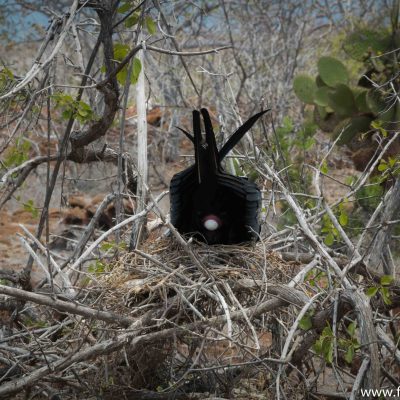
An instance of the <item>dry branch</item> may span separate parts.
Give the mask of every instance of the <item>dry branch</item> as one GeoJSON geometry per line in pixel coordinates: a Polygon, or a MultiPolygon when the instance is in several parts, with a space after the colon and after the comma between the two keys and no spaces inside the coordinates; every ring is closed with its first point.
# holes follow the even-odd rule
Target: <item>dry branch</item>
{"type": "MultiPolygon", "coordinates": [[[[208,326],[217,326],[227,322],[226,315],[217,316],[194,323],[164,329],[157,332],[148,333],[138,336],[137,327],[142,325],[141,320],[133,320],[129,318],[116,316],[112,313],[94,310],[89,308],[69,303],[59,300],[49,299],[48,297],[0,285],[0,293],[56,308],[62,311],[65,311],[91,318],[96,318],[113,323],[117,322],[124,325],[131,324],[129,331],[118,335],[112,339],[101,342],[59,360],[36,370],[10,382],[3,384],[0,388],[0,395],[13,394],[41,379],[48,375],[67,369],[70,365],[75,365],[80,362],[87,361],[95,357],[117,351],[125,347],[131,351],[144,345],[177,336],[190,334],[194,330],[208,326]]],[[[283,305],[288,304],[293,300],[292,294],[284,291],[278,296],[285,300],[269,300],[255,307],[251,307],[231,314],[232,320],[239,321],[244,318],[244,313],[253,318],[261,314],[278,308],[283,305]]],[[[293,288],[291,292],[296,292],[293,288]]]]}
{"type": "Polygon", "coordinates": [[[6,295],[22,300],[31,302],[42,305],[48,306],[63,312],[67,312],[74,315],[79,315],[96,320],[101,320],[113,324],[115,323],[124,326],[128,326],[134,322],[134,320],[128,317],[118,315],[114,313],[90,308],[71,301],[65,301],[57,299],[55,295],[51,296],[47,296],[7,286],[0,285],[0,293],[6,295]]]}

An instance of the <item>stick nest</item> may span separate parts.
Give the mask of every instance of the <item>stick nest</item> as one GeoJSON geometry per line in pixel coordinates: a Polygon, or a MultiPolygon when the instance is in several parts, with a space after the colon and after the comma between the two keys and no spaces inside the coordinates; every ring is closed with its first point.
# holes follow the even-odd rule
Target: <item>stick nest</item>
{"type": "MultiPolygon", "coordinates": [[[[268,292],[268,285],[287,284],[300,268],[300,264],[296,262],[288,262],[283,260],[279,253],[267,251],[262,243],[243,245],[219,245],[209,246],[198,242],[193,246],[200,262],[209,274],[205,274],[193,261],[191,257],[181,247],[169,238],[163,238],[153,242],[146,242],[139,253],[131,252],[124,252],[114,261],[107,264],[107,272],[99,277],[98,282],[104,291],[104,300],[116,310],[121,307],[120,311],[137,314],[137,309],[149,304],[164,306],[168,303],[168,298],[187,292],[195,293],[222,282],[229,284],[233,291],[246,291],[248,295],[256,292],[260,295],[262,291],[268,292]]],[[[251,295],[245,306],[254,305],[254,301],[260,300],[251,295]]],[[[180,306],[185,308],[185,313],[192,313],[193,309],[187,309],[181,301],[180,306]]],[[[214,316],[207,313],[208,317],[214,316]]]]}
{"type": "MultiPolygon", "coordinates": [[[[102,292],[102,303],[107,305],[108,310],[143,321],[156,321],[147,331],[152,332],[164,326],[173,327],[186,327],[183,335],[181,331],[166,340],[159,340],[145,346],[139,351],[127,352],[121,369],[121,355],[108,358],[108,369],[113,378],[111,393],[128,388],[141,388],[140,393],[145,396],[143,389],[161,392],[174,392],[176,396],[191,393],[201,393],[199,398],[205,398],[207,393],[224,393],[245,399],[258,398],[268,385],[269,377],[257,367],[261,355],[273,355],[273,343],[280,329],[276,321],[257,313],[257,307],[270,299],[279,300],[279,290],[269,290],[288,283],[301,267],[299,263],[284,261],[278,253],[267,251],[261,242],[245,245],[220,245],[210,246],[198,243],[192,244],[192,253],[187,251],[170,238],[163,238],[145,243],[139,252],[124,252],[115,260],[107,264],[105,273],[98,277],[97,282],[102,292]],[[244,317],[245,310],[254,309],[255,318],[244,317]],[[272,333],[271,327],[278,332],[272,333]]],[[[284,313],[279,313],[279,320],[288,326],[295,320],[295,308],[288,307],[284,313]]],[[[100,383],[104,370],[95,382],[100,383]]]]}

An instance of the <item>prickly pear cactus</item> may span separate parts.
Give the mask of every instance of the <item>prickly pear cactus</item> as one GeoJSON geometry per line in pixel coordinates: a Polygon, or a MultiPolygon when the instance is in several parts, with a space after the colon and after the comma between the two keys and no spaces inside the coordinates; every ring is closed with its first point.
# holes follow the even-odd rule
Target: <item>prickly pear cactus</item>
{"type": "Polygon", "coordinates": [[[347,84],[349,79],[348,73],[345,66],[338,60],[332,57],[321,57],[318,62],[318,69],[319,75],[324,84],[334,89],[338,84],[347,84]]]}
{"type": "Polygon", "coordinates": [[[376,125],[372,122],[379,122],[379,126],[387,131],[389,135],[395,130],[400,128],[400,103],[394,94],[400,91],[400,70],[396,51],[400,46],[400,27],[392,27],[392,33],[388,34],[386,29],[380,32],[369,30],[360,30],[350,34],[342,46],[349,56],[364,63],[365,71],[356,84],[351,84],[349,74],[344,64],[338,59],[331,57],[321,57],[317,62],[318,74],[315,78],[305,74],[296,76],[293,84],[295,93],[300,100],[306,104],[314,107],[314,122],[324,131],[331,133],[340,145],[348,145],[351,149],[355,141],[370,141],[376,125]]]}
{"type": "Polygon", "coordinates": [[[303,102],[307,104],[314,104],[315,93],[317,89],[317,85],[311,77],[306,75],[298,75],[294,81],[294,90],[299,99],[303,102]]]}

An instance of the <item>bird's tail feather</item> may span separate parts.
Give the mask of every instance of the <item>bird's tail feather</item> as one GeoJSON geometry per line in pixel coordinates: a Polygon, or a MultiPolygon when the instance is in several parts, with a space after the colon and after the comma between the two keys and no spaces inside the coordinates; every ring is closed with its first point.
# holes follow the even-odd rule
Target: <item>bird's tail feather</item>
{"type": "Polygon", "coordinates": [[[216,143],[215,136],[212,125],[210,117],[207,109],[204,108],[200,110],[203,117],[206,135],[206,141],[207,145],[206,150],[207,150],[208,160],[210,164],[210,169],[215,172],[217,172],[219,164],[219,160],[218,151],[216,143]]]}
{"type": "Polygon", "coordinates": [[[219,160],[222,161],[225,157],[251,128],[258,119],[264,114],[271,110],[269,109],[260,112],[256,114],[251,117],[241,126],[236,130],[221,149],[219,152],[219,160]]]}

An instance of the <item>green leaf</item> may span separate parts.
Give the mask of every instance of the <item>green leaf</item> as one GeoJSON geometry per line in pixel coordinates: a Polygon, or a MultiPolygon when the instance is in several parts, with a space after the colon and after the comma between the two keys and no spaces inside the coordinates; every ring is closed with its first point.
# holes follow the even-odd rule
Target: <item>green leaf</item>
{"type": "Polygon", "coordinates": [[[324,159],[322,164],[321,167],[321,171],[323,174],[327,174],[328,172],[328,167],[326,159],[324,159]]]}
{"type": "Polygon", "coordinates": [[[380,280],[381,285],[386,286],[390,285],[392,284],[394,280],[393,276],[389,275],[385,275],[381,277],[380,280]]]}
{"type": "Polygon", "coordinates": [[[283,120],[282,121],[282,128],[284,129],[285,133],[289,134],[290,133],[293,131],[294,127],[292,119],[288,116],[284,116],[283,120]]]}
{"type": "Polygon", "coordinates": [[[382,127],[382,122],[379,120],[373,120],[375,121],[371,122],[371,127],[375,129],[379,129],[378,130],[382,127]]]}
{"type": "Polygon", "coordinates": [[[323,340],[321,336],[314,344],[313,347],[316,353],[320,355],[322,355],[322,344],[323,340]]]}
{"type": "Polygon", "coordinates": [[[101,250],[105,252],[110,250],[116,247],[116,243],[114,242],[103,242],[100,247],[101,250]]]}
{"type": "Polygon", "coordinates": [[[322,335],[324,336],[333,337],[333,332],[331,326],[328,324],[323,330],[322,335]]]}
{"type": "Polygon", "coordinates": [[[85,111],[91,112],[92,110],[89,104],[88,104],[81,100],[80,102],[79,100],[79,107],[83,110],[87,110],[85,111]]]}
{"type": "Polygon", "coordinates": [[[386,129],[382,128],[381,127],[380,132],[384,138],[387,138],[388,137],[388,133],[386,129]]]}
{"type": "Polygon", "coordinates": [[[126,250],[128,247],[127,243],[125,241],[121,241],[118,245],[118,248],[122,250],[126,250]]]}
{"type": "Polygon", "coordinates": [[[370,287],[366,290],[365,294],[369,297],[372,297],[376,295],[379,289],[379,287],[370,287]]]}
{"type": "Polygon", "coordinates": [[[397,162],[397,159],[395,158],[393,158],[389,156],[388,161],[389,161],[389,165],[392,169],[394,167],[397,162]]]}
{"type": "Polygon", "coordinates": [[[355,350],[353,345],[350,345],[344,357],[346,362],[349,364],[351,364],[354,358],[355,350]]]}
{"type": "Polygon", "coordinates": [[[388,132],[387,131],[382,125],[382,121],[380,120],[373,120],[375,121],[371,122],[371,127],[374,129],[378,130],[383,137],[386,138],[388,136],[388,132]]]}
{"type": "Polygon", "coordinates": [[[350,323],[347,327],[347,331],[351,337],[353,337],[355,333],[355,331],[357,327],[356,321],[355,323],[354,321],[350,323]]]}
{"type": "MultiPolygon", "coordinates": [[[[303,123],[303,128],[302,126],[304,132],[304,136],[307,137],[313,136],[316,133],[317,129],[317,125],[311,118],[307,118],[303,123]]],[[[291,127],[292,125],[291,132],[293,129],[293,123],[291,123],[291,127]]]]}
{"type": "Polygon", "coordinates": [[[93,116],[93,112],[91,108],[88,104],[83,101],[79,101],[78,104],[77,114],[77,118],[80,119],[81,122],[85,122],[92,119],[93,116]]]}
{"type": "Polygon", "coordinates": [[[73,111],[70,109],[65,109],[62,113],[61,115],[64,120],[69,120],[73,115],[73,111]]]}
{"type": "Polygon", "coordinates": [[[130,2],[126,2],[126,3],[119,7],[117,10],[118,13],[125,13],[129,11],[131,9],[132,5],[130,2]]]}
{"type": "Polygon", "coordinates": [[[333,361],[334,342],[332,338],[328,337],[324,338],[322,348],[322,349],[325,359],[328,363],[332,363],[333,361]]]}
{"type": "Polygon", "coordinates": [[[124,85],[126,81],[127,75],[127,70],[126,65],[117,75],[117,79],[120,85],[124,85]]]}
{"type": "Polygon", "coordinates": [[[149,16],[148,15],[145,19],[145,22],[148,32],[152,35],[156,33],[156,25],[152,18],[149,16]]]}
{"type": "Polygon", "coordinates": [[[312,323],[311,316],[309,315],[305,315],[299,322],[299,326],[301,329],[306,331],[312,328],[312,323]]]}
{"type": "Polygon", "coordinates": [[[126,19],[125,23],[125,27],[129,28],[137,24],[139,20],[140,16],[140,13],[136,12],[134,13],[126,19]]]}
{"type": "Polygon", "coordinates": [[[6,76],[4,77],[8,77],[10,80],[14,80],[14,76],[12,72],[9,68],[4,67],[0,72],[0,74],[6,76]]]}
{"type": "Polygon", "coordinates": [[[131,77],[131,82],[132,84],[136,84],[138,80],[142,67],[140,59],[136,58],[134,58],[133,63],[131,77]]]}
{"type": "Polygon", "coordinates": [[[89,114],[89,112],[85,110],[79,109],[78,110],[78,114],[83,117],[87,117],[89,114]]]}
{"type": "Polygon", "coordinates": [[[346,84],[348,81],[348,73],[344,65],[338,60],[332,57],[321,57],[318,62],[318,69],[319,75],[324,82],[330,87],[334,87],[339,84],[346,84]]]}
{"type": "Polygon", "coordinates": [[[130,50],[130,47],[127,45],[120,43],[115,43],[114,46],[114,59],[118,61],[121,61],[126,57],[130,50]]]}
{"type": "Polygon", "coordinates": [[[100,249],[105,252],[116,249],[123,250],[127,248],[127,246],[126,242],[120,242],[117,244],[116,242],[112,241],[110,242],[104,242],[100,245],[100,249]]]}
{"type": "Polygon", "coordinates": [[[23,138],[18,138],[15,143],[15,146],[11,146],[6,150],[5,155],[2,159],[2,163],[0,163],[0,171],[4,167],[9,168],[20,165],[29,159],[29,151],[31,147],[31,143],[23,138]]]}
{"type": "Polygon", "coordinates": [[[340,214],[339,218],[339,222],[341,226],[346,226],[348,222],[348,216],[344,211],[340,214]]]}
{"type": "Polygon", "coordinates": [[[327,233],[329,234],[325,237],[324,242],[327,246],[332,246],[334,243],[334,235],[331,233],[327,233]]]}
{"type": "Polygon", "coordinates": [[[23,205],[23,209],[26,211],[30,212],[33,217],[36,218],[39,216],[39,212],[37,208],[34,205],[32,198],[25,203],[23,205]]]}
{"type": "Polygon", "coordinates": [[[64,94],[60,96],[62,98],[63,102],[65,102],[67,104],[72,104],[74,102],[74,98],[72,96],[67,94],[64,94]]]}
{"type": "Polygon", "coordinates": [[[315,143],[316,142],[314,138],[310,137],[308,137],[304,142],[302,148],[305,150],[309,150],[315,143]]]}
{"type": "Polygon", "coordinates": [[[315,82],[310,76],[302,74],[304,75],[298,75],[294,80],[293,85],[296,96],[303,102],[307,104],[314,104],[314,97],[317,87],[315,82]]]}
{"type": "Polygon", "coordinates": [[[378,166],[378,171],[383,172],[387,170],[388,168],[388,166],[385,160],[382,159],[380,162],[380,164],[378,166]]]}
{"type": "Polygon", "coordinates": [[[383,300],[386,305],[388,305],[392,304],[392,302],[390,298],[390,293],[388,288],[386,287],[381,287],[380,289],[381,295],[382,293],[383,300]]]}
{"type": "Polygon", "coordinates": [[[99,275],[105,272],[106,268],[106,264],[105,264],[98,260],[95,260],[97,261],[93,264],[89,265],[88,270],[88,272],[93,273],[97,275],[99,275]]]}

